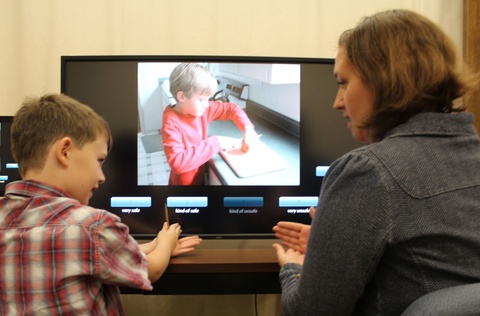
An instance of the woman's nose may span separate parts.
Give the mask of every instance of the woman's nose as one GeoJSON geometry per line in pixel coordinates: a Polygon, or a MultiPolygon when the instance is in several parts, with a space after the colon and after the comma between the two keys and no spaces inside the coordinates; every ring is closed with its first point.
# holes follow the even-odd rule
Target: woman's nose
{"type": "Polygon", "coordinates": [[[336,97],[333,104],[333,108],[338,110],[343,108],[343,92],[339,89],[337,93],[336,97]]]}

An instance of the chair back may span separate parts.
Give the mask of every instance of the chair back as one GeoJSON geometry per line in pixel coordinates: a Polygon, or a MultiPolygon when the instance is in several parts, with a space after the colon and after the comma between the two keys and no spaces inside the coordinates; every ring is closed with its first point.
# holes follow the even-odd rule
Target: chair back
{"type": "Polygon", "coordinates": [[[473,283],[475,284],[470,284],[452,287],[443,289],[426,294],[415,301],[403,312],[401,316],[430,315],[460,315],[464,316],[475,315],[480,315],[480,283],[473,283]]]}

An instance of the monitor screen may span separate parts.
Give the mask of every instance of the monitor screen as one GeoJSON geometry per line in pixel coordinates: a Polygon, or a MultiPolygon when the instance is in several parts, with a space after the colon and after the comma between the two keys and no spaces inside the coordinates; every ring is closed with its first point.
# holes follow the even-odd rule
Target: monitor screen
{"type": "MultiPolygon", "coordinates": [[[[309,206],[316,206],[323,177],[330,164],[338,157],[359,145],[352,138],[341,113],[331,108],[338,88],[333,75],[333,59],[260,57],[194,56],[61,56],[61,91],[66,94],[90,106],[108,121],[112,129],[113,147],[104,166],[106,181],[89,201],[92,206],[105,209],[119,216],[134,236],[154,236],[166,220],[181,223],[183,235],[199,235],[204,238],[273,238],[272,228],[279,220],[309,223],[309,206]],[[170,166],[166,159],[161,132],[164,109],[175,105],[176,101],[170,91],[169,75],[177,64],[186,63],[199,63],[207,67],[217,80],[218,88],[210,99],[214,101],[235,103],[246,113],[260,136],[258,146],[246,153],[238,149],[216,153],[205,163],[204,185],[169,185],[170,166]]],[[[210,122],[207,136],[218,135],[241,140],[243,134],[230,119],[210,122]]]]}
{"type": "Polygon", "coordinates": [[[18,165],[13,158],[11,151],[10,142],[10,130],[13,119],[13,116],[0,116],[0,189],[2,196],[5,192],[5,187],[7,183],[12,181],[19,180],[20,178],[18,170],[18,165]]]}

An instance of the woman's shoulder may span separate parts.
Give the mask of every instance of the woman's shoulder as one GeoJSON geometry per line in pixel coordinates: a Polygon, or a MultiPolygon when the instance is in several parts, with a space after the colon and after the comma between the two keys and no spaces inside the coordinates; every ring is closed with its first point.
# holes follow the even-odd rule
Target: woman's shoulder
{"type": "Polygon", "coordinates": [[[353,150],[343,155],[334,161],[330,166],[326,176],[335,178],[344,177],[350,178],[354,177],[358,177],[364,175],[368,177],[372,177],[375,175],[371,172],[375,169],[379,169],[380,165],[378,159],[372,152],[372,145],[367,145],[353,150]]]}
{"type": "MultiPolygon", "coordinates": [[[[388,141],[379,142],[363,146],[353,150],[343,155],[334,161],[329,168],[329,173],[334,177],[338,177],[357,178],[362,177],[366,182],[369,178],[373,181],[385,181],[389,179],[395,178],[395,174],[404,172],[405,165],[410,165],[405,160],[403,150],[399,150],[398,146],[392,142],[388,141]]],[[[415,163],[415,159],[410,159],[411,163],[415,163]]]]}

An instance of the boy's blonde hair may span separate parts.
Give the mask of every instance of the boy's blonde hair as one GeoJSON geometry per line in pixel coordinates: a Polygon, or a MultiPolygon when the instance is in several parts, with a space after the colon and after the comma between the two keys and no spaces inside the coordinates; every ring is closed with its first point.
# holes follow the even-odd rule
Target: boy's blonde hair
{"type": "Polygon", "coordinates": [[[68,96],[60,94],[48,94],[38,98],[27,97],[16,114],[11,129],[11,147],[13,156],[19,166],[19,173],[23,177],[27,169],[36,168],[42,168],[45,163],[48,148],[56,141],[67,136],[72,138],[76,147],[80,148],[87,143],[95,141],[100,136],[106,136],[108,149],[109,151],[112,145],[112,136],[108,123],[99,115],[89,107],[68,96]]]}
{"type": "Polygon", "coordinates": [[[175,67],[171,74],[169,79],[170,83],[170,91],[175,99],[176,99],[178,91],[182,91],[188,99],[194,95],[192,94],[209,95],[213,95],[217,88],[217,81],[211,72],[205,67],[199,64],[193,63],[183,63],[175,67]]]}

